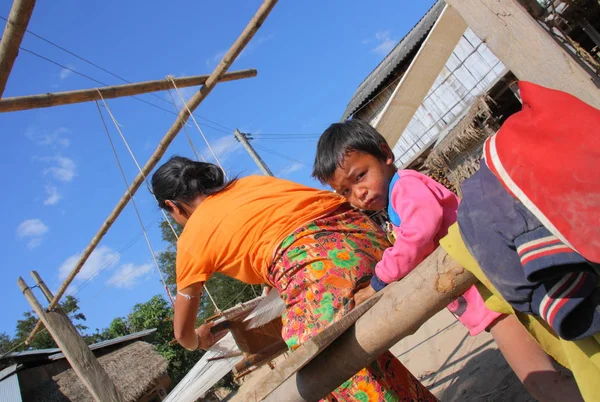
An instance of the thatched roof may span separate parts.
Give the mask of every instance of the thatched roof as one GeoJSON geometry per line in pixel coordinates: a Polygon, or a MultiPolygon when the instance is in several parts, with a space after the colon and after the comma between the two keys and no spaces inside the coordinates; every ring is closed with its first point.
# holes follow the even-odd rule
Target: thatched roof
{"type": "Polygon", "coordinates": [[[414,168],[423,172],[442,184],[458,195],[462,196],[461,188],[462,182],[474,174],[479,168],[483,143],[486,138],[494,133],[497,125],[489,105],[493,100],[486,95],[478,97],[459,123],[442,139],[437,144],[418,166],[414,168]]]}
{"type": "MultiPolygon", "coordinates": [[[[124,397],[124,401],[136,401],[143,396],[156,385],[157,381],[166,373],[168,362],[156,352],[151,344],[142,341],[138,341],[97,358],[124,397]]],[[[92,397],[71,368],[53,377],[54,384],[48,384],[49,389],[36,392],[36,401],[93,401],[92,397]]]]}
{"type": "Polygon", "coordinates": [[[492,117],[492,113],[488,103],[492,101],[488,96],[484,95],[478,97],[465,115],[455,127],[439,142],[428,156],[425,162],[426,167],[432,169],[444,169],[448,168],[448,163],[480,143],[489,136],[490,132],[484,129],[492,117]]]}

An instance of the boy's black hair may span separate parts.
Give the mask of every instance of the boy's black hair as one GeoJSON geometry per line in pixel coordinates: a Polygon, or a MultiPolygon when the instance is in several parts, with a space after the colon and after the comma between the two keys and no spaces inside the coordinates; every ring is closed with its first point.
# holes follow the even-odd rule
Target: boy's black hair
{"type": "Polygon", "coordinates": [[[327,128],[321,136],[318,142],[312,176],[325,185],[332,178],[336,169],[340,167],[344,159],[350,152],[357,151],[363,152],[371,155],[381,160],[385,160],[387,156],[384,150],[387,145],[385,138],[370,125],[366,122],[357,119],[353,119],[338,123],[334,123],[327,128]]]}

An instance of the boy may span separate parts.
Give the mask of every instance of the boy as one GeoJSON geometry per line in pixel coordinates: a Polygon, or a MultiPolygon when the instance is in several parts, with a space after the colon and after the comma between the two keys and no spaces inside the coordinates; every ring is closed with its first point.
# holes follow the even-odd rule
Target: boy
{"type": "MultiPolygon", "coordinates": [[[[425,175],[411,170],[398,171],[393,164],[393,154],[382,136],[367,123],[358,119],[330,125],[319,140],[313,175],[323,183],[327,183],[339,194],[343,196],[355,207],[369,211],[376,211],[386,208],[393,227],[395,240],[394,246],[385,250],[383,258],[377,265],[369,286],[357,292],[355,296],[356,304],[360,303],[382,289],[389,283],[402,279],[439,246],[439,240],[447,235],[448,227],[456,222],[459,198],[443,186],[425,175]]],[[[449,306],[450,311],[459,316],[460,320],[474,336],[484,330],[501,315],[486,308],[474,285],[460,298],[449,306]]]]}
{"type": "MultiPolygon", "coordinates": [[[[409,170],[398,171],[393,163],[393,154],[383,137],[367,123],[359,120],[350,120],[345,122],[332,124],[323,134],[319,140],[313,173],[314,177],[330,186],[357,208],[374,211],[386,208],[392,224],[396,240],[393,246],[385,251],[383,258],[377,265],[369,286],[356,293],[355,300],[358,305],[391,282],[401,279],[413,270],[423,259],[437,248],[441,239],[447,235],[449,227],[456,222],[459,203],[458,197],[441,185],[423,174],[409,170]]],[[[566,394],[575,397],[568,400],[580,400],[575,383],[561,380],[559,388],[563,390],[552,393],[547,391],[557,387],[545,387],[541,384],[525,381],[530,374],[538,371],[553,372],[555,378],[559,377],[550,360],[516,319],[490,310],[486,306],[474,285],[467,292],[448,307],[469,330],[471,335],[475,335],[487,329],[491,332],[510,365],[531,394],[540,400],[559,400],[566,394]]]]}

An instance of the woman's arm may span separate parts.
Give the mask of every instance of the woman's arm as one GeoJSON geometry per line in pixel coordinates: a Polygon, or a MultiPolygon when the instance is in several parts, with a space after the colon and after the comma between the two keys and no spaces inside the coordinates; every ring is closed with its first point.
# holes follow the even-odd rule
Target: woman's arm
{"type": "Polygon", "coordinates": [[[196,319],[197,315],[204,282],[198,282],[178,291],[176,297],[174,319],[174,331],[175,337],[180,345],[189,350],[208,349],[218,341],[226,333],[220,334],[212,334],[210,330],[214,323],[203,324],[195,330],[196,319]]]}

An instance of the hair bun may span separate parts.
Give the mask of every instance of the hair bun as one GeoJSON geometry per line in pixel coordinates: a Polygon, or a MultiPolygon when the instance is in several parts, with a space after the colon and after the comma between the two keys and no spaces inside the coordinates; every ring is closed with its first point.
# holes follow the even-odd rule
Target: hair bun
{"type": "Polygon", "coordinates": [[[220,187],[224,184],[224,174],[221,168],[213,164],[204,162],[192,162],[184,167],[181,174],[183,181],[189,183],[195,183],[197,191],[202,189],[209,190],[220,187]]]}

